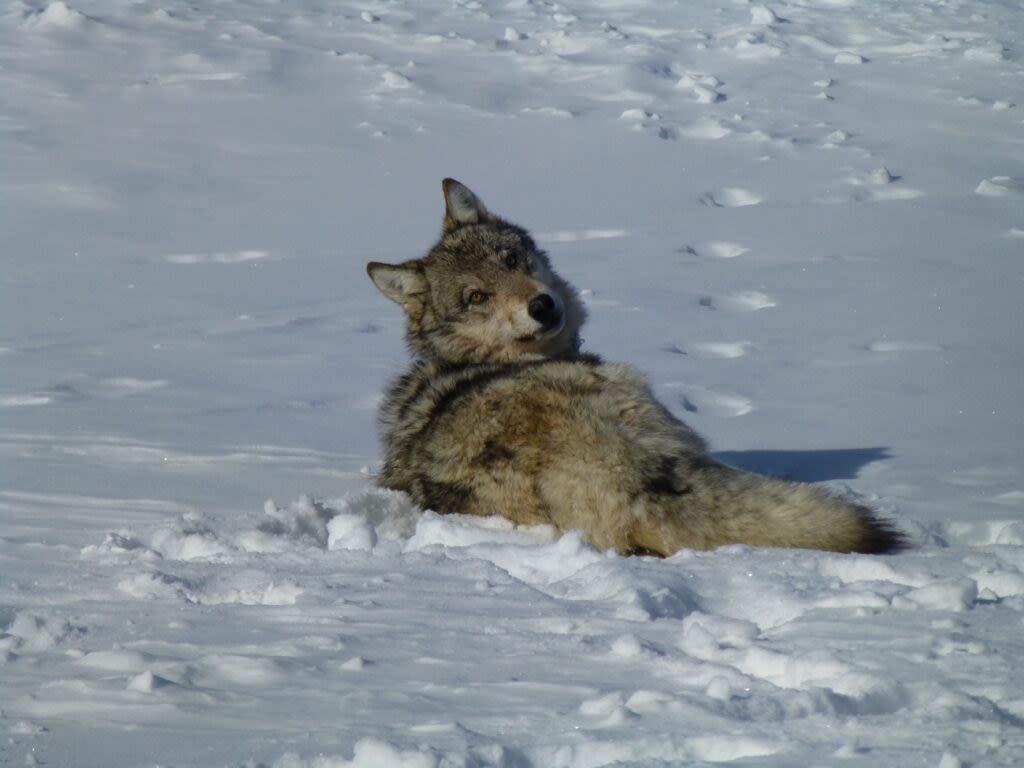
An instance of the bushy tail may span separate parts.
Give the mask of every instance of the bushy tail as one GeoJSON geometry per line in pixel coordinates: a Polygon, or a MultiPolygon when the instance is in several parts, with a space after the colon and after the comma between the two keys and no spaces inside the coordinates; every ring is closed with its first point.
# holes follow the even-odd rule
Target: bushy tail
{"type": "Polygon", "coordinates": [[[671,511],[648,529],[662,546],[646,546],[669,554],[682,548],[709,549],[736,543],[764,547],[784,547],[873,554],[894,553],[909,545],[901,533],[865,506],[847,501],[815,486],[785,481],[753,474],[711,462],[695,476],[688,492],[679,496],[671,511]]]}

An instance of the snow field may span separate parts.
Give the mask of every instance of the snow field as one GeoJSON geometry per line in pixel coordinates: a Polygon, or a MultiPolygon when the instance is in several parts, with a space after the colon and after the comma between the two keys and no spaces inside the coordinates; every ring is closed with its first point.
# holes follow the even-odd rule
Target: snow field
{"type": "Polygon", "coordinates": [[[719,762],[859,759],[866,765],[881,755],[901,755],[912,764],[936,764],[916,745],[956,746],[956,752],[997,760],[1022,748],[1008,724],[1024,714],[1013,657],[1021,650],[1019,636],[991,632],[1011,612],[1019,623],[1024,609],[1024,563],[1017,544],[919,551],[896,559],[733,548],[715,553],[681,553],[668,561],[614,557],[583,545],[576,533],[553,539],[550,529],[515,530],[505,520],[417,514],[400,494],[371,490],[325,504],[303,497],[282,508],[269,500],[261,514],[218,523],[190,513],[142,538],[123,530],[67,559],[67,570],[90,575],[62,607],[19,609],[9,616],[3,644],[8,671],[43,666],[48,682],[4,705],[17,743],[44,742],[66,720],[104,729],[210,728],[206,741],[249,740],[256,719],[275,712],[274,736],[247,749],[265,753],[282,744],[270,766],[399,765],[596,765],[719,762]],[[311,730],[323,755],[303,757],[294,740],[311,730]],[[381,717],[402,727],[380,727],[381,717]]]}
{"type": "Polygon", "coordinates": [[[0,233],[0,735],[0,762],[13,765],[136,766],[567,768],[725,764],[740,766],[1017,766],[1023,761],[1024,413],[1020,406],[1023,14],[996,0],[743,2],[346,2],[18,0],[0,12],[0,233]],[[373,419],[384,385],[405,363],[400,315],[365,280],[364,263],[420,256],[438,232],[442,177],[460,177],[495,210],[529,227],[589,305],[586,348],[643,369],[666,405],[711,439],[725,461],[771,474],[830,484],[894,517],[916,549],[888,558],[730,548],[657,561],[598,553],[572,534],[418,511],[372,484],[380,454],[373,419]]]}

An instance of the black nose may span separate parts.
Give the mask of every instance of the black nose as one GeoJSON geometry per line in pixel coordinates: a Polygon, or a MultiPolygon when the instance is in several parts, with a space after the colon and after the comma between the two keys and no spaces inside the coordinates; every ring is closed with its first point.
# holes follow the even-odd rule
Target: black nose
{"type": "Polygon", "coordinates": [[[553,298],[547,294],[540,294],[530,301],[528,307],[528,312],[531,317],[542,325],[545,329],[549,329],[557,325],[561,319],[561,313],[557,307],[553,298]]]}

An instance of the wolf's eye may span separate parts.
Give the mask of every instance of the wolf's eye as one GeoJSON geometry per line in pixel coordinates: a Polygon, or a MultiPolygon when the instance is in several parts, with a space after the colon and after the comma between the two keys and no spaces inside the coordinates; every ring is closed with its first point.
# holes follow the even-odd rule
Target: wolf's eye
{"type": "Polygon", "coordinates": [[[472,291],[468,296],[468,303],[475,305],[479,305],[485,303],[489,297],[487,294],[481,291],[472,291]]]}
{"type": "Polygon", "coordinates": [[[506,266],[510,269],[515,269],[518,265],[519,261],[517,255],[514,253],[510,253],[505,256],[504,261],[506,266]]]}

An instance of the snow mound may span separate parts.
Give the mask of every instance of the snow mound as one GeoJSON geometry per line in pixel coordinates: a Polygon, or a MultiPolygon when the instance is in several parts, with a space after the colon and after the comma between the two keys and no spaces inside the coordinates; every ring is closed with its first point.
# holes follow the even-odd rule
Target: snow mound
{"type": "Polygon", "coordinates": [[[294,754],[285,755],[273,764],[275,768],[384,768],[439,768],[439,758],[430,751],[402,750],[383,740],[372,738],[364,738],[355,743],[353,756],[350,760],[338,757],[319,756],[305,760],[294,754]]]}
{"type": "Polygon", "coordinates": [[[23,23],[24,28],[42,31],[75,29],[81,27],[86,21],[86,16],[61,0],[48,3],[42,10],[28,13],[23,23]]]}

